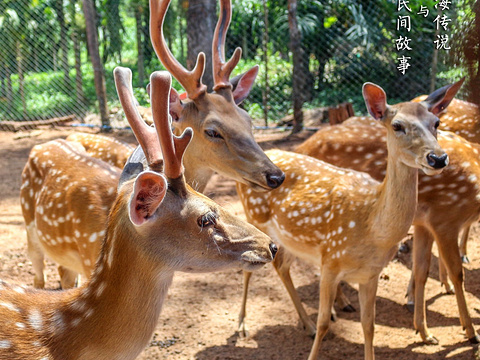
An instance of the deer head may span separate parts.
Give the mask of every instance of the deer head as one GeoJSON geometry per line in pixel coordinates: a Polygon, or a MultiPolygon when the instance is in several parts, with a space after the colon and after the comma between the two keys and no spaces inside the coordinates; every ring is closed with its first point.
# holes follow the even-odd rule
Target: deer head
{"type": "Polygon", "coordinates": [[[428,175],[433,175],[440,172],[448,163],[448,156],[438,144],[436,137],[437,129],[440,123],[437,116],[443,109],[443,99],[425,102],[419,104],[408,102],[401,103],[391,106],[386,104],[386,95],[383,89],[377,85],[370,83],[365,83],[363,87],[363,94],[367,109],[373,118],[380,121],[387,129],[387,138],[392,140],[387,142],[389,153],[398,157],[401,162],[410,167],[421,169],[428,175]]]}
{"type": "Polygon", "coordinates": [[[185,183],[182,161],[183,155],[193,135],[193,131],[188,127],[179,138],[171,133],[168,111],[168,94],[171,84],[171,76],[166,72],[155,72],[151,78],[152,111],[155,127],[148,127],[142,120],[136,109],[131,83],[131,73],[129,69],[116,68],[114,73],[118,93],[127,118],[146,156],[148,167],[135,178],[120,186],[120,192],[129,183],[126,188],[133,192],[129,200],[128,209],[128,216],[134,227],[139,242],[149,249],[149,253],[161,256],[162,261],[171,262],[170,266],[177,270],[188,271],[207,271],[236,262],[241,267],[253,268],[272,260],[276,247],[267,236],[223,209],[213,201],[195,191],[185,183]],[[162,241],[157,241],[155,234],[162,234],[162,241]],[[186,239],[184,234],[191,234],[192,239],[186,239]]]}
{"type": "Polygon", "coordinates": [[[237,48],[229,61],[225,62],[224,47],[226,33],[231,19],[231,4],[229,0],[221,0],[220,5],[220,15],[215,31],[213,43],[213,55],[214,93],[207,93],[207,87],[201,83],[205,65],[205,53],[199,53],[195,67],[192,71],[188,71],[175,59],[166,45],[163,33],[163,23],[170,1],[150,0],[150,26],[152,42],[157,55],[165,67],[180,83],[186,91],[186,97],[183,102],[180,95],[173,89],[170,94],[170,112],[176,134],[180,134],[189,126],[197,134],[185,155],[186,170],[185,174],[188,183],[196,182],[200,191],[204,188],[209,178],[215,171],[248,185],[257,190],[271,190],[281,185],[284,179],[284,173],[270,161],[255,141],[251,130],[252,120],[246,112],[238,106],[249,94],[258,72],[257,65],[235,80],[235,89],[229,79],[241,56],[241,49],[237,48]]]}

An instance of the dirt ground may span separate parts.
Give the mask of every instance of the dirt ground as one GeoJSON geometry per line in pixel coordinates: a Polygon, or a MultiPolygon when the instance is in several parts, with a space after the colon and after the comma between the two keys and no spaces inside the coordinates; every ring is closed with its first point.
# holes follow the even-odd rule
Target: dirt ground
{"type": "MultiPolygon", "coordinates": [[[[223,359],[294,360],[307,358],[313,340],[303,331],[295,310],[273,267],[269,265],[260,270],[252,277],[248,308],[249,338],[241,338],[236,334],[238,313],[240,308],[242,288],[242,272],[237,270],[208,274],[176,274],[150,346],[144,350],[139,359],[193,359],[208,360],[223,359]]],[[[411,272],[410,253],[398,255],[384,270],[378,286],[375,345],[377,359],[474,359],[475,348],[466,339],[459,322],[455,297],[444,293],[438,280],[437,259],[433,259],[426,292],[428,323],[432,332],[440,340],[440,345],[432,346],[423,345],[419,336],[414,333],[412,315],[404,307],[406,289],[411,272]]],[[[0,131],[0,278],[12,283],[33,285],[32,265],[26,256],[26,236],[19,201],[20,175],[32,146],[55,138],[66,137],[71,130],[47,129],[21,135],[0,131]]],[[[322,345],[320,359],[363,359],[363,336],[359,319],[359,308],[356,285],[344,285],[344,290],[358,311],[353,313],[339,312],[338,320],[332,326],[322,345]]],[[[465,266],[467,299],[475,327],[480,329],[480,229],[477,225],[472,231],[469,246],[470,264],[465,266]]],[[[317,314],[319,273],[317,268],[298,260],[292,267],[292,277],[308,314],[315,320],[317,314]]],[[[238,214],[243,213],[236,195],[233,182],[216,176],[208,187],[206,193],[222,205],[238,214]]],[[[264,134],[256,136],[263,146],[290,149],[309,135],[305,134],[293,139],[286,139],[286,133],[264,134]]],[[[55,289],[59,287],[55,265],[48,262],[48,288],[55,289]]],[[[134,141],[130,134],[118,132],[113,135],[125,141],[134,141]]]]}

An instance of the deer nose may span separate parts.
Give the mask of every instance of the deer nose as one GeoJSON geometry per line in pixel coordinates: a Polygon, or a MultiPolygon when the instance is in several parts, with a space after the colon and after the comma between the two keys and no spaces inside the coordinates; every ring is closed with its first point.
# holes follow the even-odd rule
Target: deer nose
{"type": "Polygon", "coordinates": [[[274,259],[277,252],[278,252],[278,248],[275,243],[272,242],[269,246],[270,251],[272,255],[272,259],[274,259]]]}
{"type": "Polygon", "coordinates": [[[283,182],[285,179],[285,175],[283,172],[279,175],[275,174],[267,174],[266,177],[267,184],[271,189],[275,189],[279,187],[283,182]]]}
{"type": "Polygon", "coordinates": [[[448,155],[444,153],[443,155],[439,156],[438,156],[432,152],[427,155],[427,161],[430,166],[436,169],[440,169],[445,167],[448,163],[448,155]]]}

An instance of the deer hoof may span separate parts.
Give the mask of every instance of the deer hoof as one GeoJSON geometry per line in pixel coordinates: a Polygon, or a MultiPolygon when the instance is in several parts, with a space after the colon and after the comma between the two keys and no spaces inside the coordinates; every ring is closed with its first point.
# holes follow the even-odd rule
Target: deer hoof
{"type": "Polygon", "coordinates": [[[413,302],[408,302],[405,306],[410,313],[414,313],[414,310],[415,306],[413,302]]]}
{"type": "Polygon", "coordinates": [[[337,317],[336,313],[332,312],[331,315],[331,320],[332,322],[336,322],[337,321],[337,317]]]}
{"type": "Polygon", "coordinates": [[[435,337],[431,335],[429,335],[425,338],[424,342],[425,344],[430,345],[438,345],[439,343],[438,339],[435,337]]]}
{"type": "Polygon", "coordinates": [[[462,263],[467,264],[471,263],[470,262],[470,261],[467,255],[463,255],[462,257],[461,255],[462,263]]]}
{"type": "Polygon", "coordinates": [[[445,288],[446,294],[450,295],[454,295],[455,293],[455,292],[454,288],[450,286],[446,286],[446,290],[445,288]]]}
{"type": "Polygon", "coordinates": [[[472,344],[479,344],[480,342],[480,337],[478,334],[473,337],[469,339],[469,342],[472,344]]]}
{"type": "Polygon", "coordinates": [[[239,338],[247,338],[249,334],[249,333],[248,329],[246,325],[242,323],[239,327],[237,331],[239,338]]]}
{"type": "Polygon", "coordinates": [[[356,312],[356,309],[350,304],[349,304],[343,308],[342,311],[350,313],[355,312],[356,312]]]}

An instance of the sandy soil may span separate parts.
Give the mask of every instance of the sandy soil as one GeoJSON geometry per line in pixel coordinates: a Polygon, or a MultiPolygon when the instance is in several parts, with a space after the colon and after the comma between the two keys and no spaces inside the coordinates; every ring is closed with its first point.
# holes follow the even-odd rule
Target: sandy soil
{"type": "MultiPolygon", "coordinates": [[[[295,310],[272,266],[267,266],[252,276],[248,308],[249,338],[242,339],[236,334],[238,314],[241,302],[242,282],[242,271],[228,271],[211,274],[176,274],[152,341],[139,358],[144,359],[195,359],[208,360],[223,359],[294,360],[307,358],[312,342],[302,329],[295,310]]],[[[455,297],[445,294],[438,281],[437,260],[433,260],[426,293],[429,325],[433,334],[440,340],[440,345],[432,346],[423,345],[420,338],[413,329],[412,315],[404,308],[406,288],[411,271],[410,253],[398,255],[383,271],[378,290],[375,341],[377,359],[473,359],[475,348],[469,344],[459,323],[455,297]]],[[[26,256],[26,237],[19,202],[20,175],[32,146],[59,137],[66,137],[71,130],[43,129],[19,138],[18,134],[0,132],[0,278],[12,283],[33,285],[33,275],[31,264],[26,256]]],[[[363,359],[363,337],[358,312],[352,313],[339,312],[339,316],[323,343],[320,359],[363,359]]],[[[472,232],[469,247],[470,264],[465,266],[467,299],[475,327],[480,328],[480,256],[479,243],[480,229],[477,225],[472,232]]],[[[298,261],[292,266],[292,277],[308,314],[315,320],[317,313],[319,272],[314,266],[298,261]]],[[[235,193],[233,182],[217,176],[207,188],[207,194],[232,211],[243,214],[235,193]]],[[[258,134],[258,139],[265,148],[275,146],[287,149],[306,138],[308,133],[292,139],[286,139],[283,133],[269,134],[258,134]]],[[[59,287],[55,264],[48,262],[48,288],[55,289],[59,287]]],[[[343,285],[355,308],[359,309],[356,286],[343,285]]],[[[114,133],[121,140],[133,141],[133,136],[125,133],[114,133]]]]}

